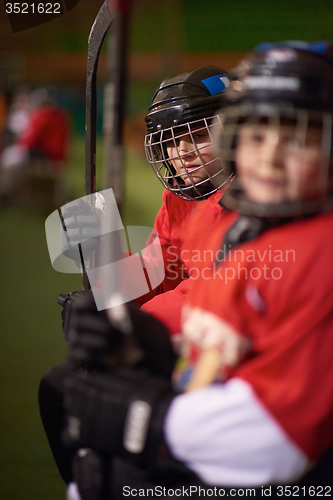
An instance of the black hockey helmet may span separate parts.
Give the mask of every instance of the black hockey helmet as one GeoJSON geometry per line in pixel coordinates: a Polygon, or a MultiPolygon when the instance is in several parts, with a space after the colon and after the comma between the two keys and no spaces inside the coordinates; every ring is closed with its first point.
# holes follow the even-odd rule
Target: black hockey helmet
{"type": "MultiPolygon", "coordinates": [[[[281,126],[283,122],[293,123],[298,141],[300,130],[303,130],[304,141],[307,128],[311,125],[319,127],[322,132],[323,173],[325,177],[326,193],[319,202],[320,206],[326,206],[333,191],[332,180],[333,175],[332,160],[333,89],[333,46],[325,42],[317,42],[311,43],[295,41],[287,41],[274,44],[266,43],[260,45],[231,72],[231,81],[228,91],[224,94],[228,104],[220,111],[223,118],[223,131],[218,142],[220,155],[227,171],[235,173],[235,153],[240,125],[247,123],[266,123],[281,126]]],[[[312,207],[310,203],[299,203],[293,208],[287,202],[280,207],[281,213],[318,211],[318,199],[312,207]]],[[[259,206],[255,209],[262,214],[268,214],[271,209],[267,206],[259,206]]],[[[276,213],[276,206],[272,208],[272,213],[276,213]]],[[[236,182],[233,188],[237,188],[236,182]]]]}
{"type": "Polygon", "coordinates": [[[314,111],[333,112],[333,47],[325,42],[308,43],[304,42],[281,42],[276,44],[263,43],[258,46],[253,54],[239,63],[232,73],[232,80],[228,93],[229,104],[248,103],[253,103],[274,105],[282,111],[292,109],[306,109],[314,111]]]}
{"type": "MultiPolygon", "coordinates": [[[[224,105],[224,91],[229,85],[229,77],[225,70],[216,66],[206,65],[195,70],[172,77],[166,78],[155,92],[148,113],[145,118],[147,131],[145,139],[145,148],[147,159],[159,179],[166,188],[178,196],[185,199],[202,199],[212,194],[229,180],[227,176],[222,182],[222,165],[217,155],[208,164],[203,161],[200,167],[206,171],[205,179],[197,183],[188,172],[186,183],[183,179],[184,175],[178,174],[171,160],[182,160],[182,155],[177,149],[177,154],[172,158],[168,155],[166,144],[171,138],[176,148],[176,139],[185,135],[190,136],[193,143],[193,149],[200,157],[200,148],[196,144],[192,134],[193,130],[204,129],[211,139],[211,124],[214,113],[224,105]],[[218,172],[219,175],[219,185],[214,181],[218,172]],[[210,172],[209,164],[214,164],[214,171],[210,172]],[[215,166],[218,161],[218,168],[215,166]]],[[[183,171],[187,168],[183,165],[183,171]]]]}

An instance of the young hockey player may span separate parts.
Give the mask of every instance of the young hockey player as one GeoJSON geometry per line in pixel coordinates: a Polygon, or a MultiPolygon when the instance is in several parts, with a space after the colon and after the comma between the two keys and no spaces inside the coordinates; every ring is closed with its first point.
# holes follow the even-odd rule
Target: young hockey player
{"type": "MultiPolygon", "coordinates": [[[[171,333],[180,333],[180,310],[186,295],[188,273],[186,248],[183,246],[190,217],[196,206],[201,205],[201,215],[198,225],[205,226],[207,218],[219,218],[222,213],[222,207],[219,202],[225,189],[229,184],[232,176],[224,176],[222,163],[212,144],[213,129],[220,128],[220,124],[211,125],[215,112],[223,106],[225,89],[229,86],[229,78],[224,69],[207,65],[186,73],[165,79],[155,93],[146,118],[147,133],[145,139],[145,149],[147,158],[157,177],[165,187],[162,205],[155,219],[154,226],[155,231],[147,242],[144,258],[147,265],[153,265],[159,252],[155,251],[154,244],[161,245],[164,262],[165,278],[159,286],[137,300],[143,305],[143,310],[155,316],[167,325],[171,333]]],[[[98,236],[100,220],[97,216],[82,213],[82,203],[73,202],[63,213],[69,239],[73,242],[84,230],[84,224],[88,228],[90,237],[94,237],[94,230],[98,236]]]]}
{"type": "MultiPolygon", "coordinates": [[[[218,224],[212,223],[199,249],[202,253],[210,249],[214,258],[199,269],[200,275],[195,286],[191,286],[184,324],[184,333],[198,360],[194,370],[198,387],[202,381],[209,385],[177,395],[165,377],[159,378],[152,369],[112,370],[108,373],[74,377],[66,397],[69,426],[66,431],[69,441],[77,447],[88,447],[107,454],[120,457],[144,470],[156,485],[167,454],[194,472],[203,484],[237,497],[243,496],[245,487],[259,488],[254,493],[287,499],[291,491],[305,498],[332,493],[332,465],[333,371],[331,362],[333,317],[332,265],[333,245],[333,168],[332,149],[333,97],[333,47],[323,43],[313,44],[287,42],[259,49],[237,67],[228,95],[230,106],[223,110],[224,130],[221,142],[221,156],[239,176],[239,184],[226,199],[229,211],[218,224]],[[218,352],[218,365],[210,377],[201,379],[196,367],[205,368],[205,355],[218,352]],[[76,436],[70,432],[74,425],[81,427],[76,436]],[[87,410],[98,406],[98,413],[87,410]]],[[[167,485],[177,487],[176,477],[169,473],[167,485]]],[[[116,332],[110,328],[110,338],[116,332]]]]}
{"type": "Polygon", "coordinates": [[[222,213],[222,207],[219,202],[233,175],[224,175],[223,166],[212,144],[212,134],[220,127],[220,123],[211,124],[216,111],[223,106],[223,94],[229,83],[229,77],[223,69],[210,66],[203,66],[191,72],[165,79],[155,93],[146,118],[147,133],[145,139],[145,149],[147,158],[155,173],[166,189],[163,194],[163,204],[156,217],[154,227],[159,237],[164,259],[165,278],[162,284],[153,293],[156,297],[149,301],[144,297],[145,302],[142,309],[158,318],[166,325],[171,333],[180,333],[180,311],[185,298],[188,286],[185,280],[189,279],[189,270],[187,266],[187,250],[184,244],[190,217],[200,201],[200,213],[197,224],[204,226],[208,218],[218,219],[222,213]]]}

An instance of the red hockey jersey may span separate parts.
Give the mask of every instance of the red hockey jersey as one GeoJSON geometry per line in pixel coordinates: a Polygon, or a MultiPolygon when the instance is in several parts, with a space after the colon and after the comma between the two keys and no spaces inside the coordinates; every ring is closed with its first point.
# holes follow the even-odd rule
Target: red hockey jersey
{"type": "MultiPolygon", "coordinates": [[[[207,225],[208,220],[217,220],[222,215],[222,207],[219,203],[224,191],[218,191],[206,200],[200,202],[184,200],[166,190],[163,194],[163,204],[156,217],[154,227],[158,234],[162,249],[165,267],[165,278],[162,284],[149,295],[144,297],[145,302],[142,309],[156,317],[167,326],[171,334],[176,334],[180,332],[180,320],[181,310],[185,300],[188,288],[192,284],[189,275],[189,265],[191,257],[189,248],[195,247],[197,236],[201,234],[207,225]],[[194,230],[189,234],[189,222],[194,230]],[[187,244],[183,245],[186,238],[187,244]],[[151,298],[154,293],[155,297],[151,298]]],[[[149,262],[149,257],[145,253],[145,257],[149,262]]]]}
{"type": "MultiPolygon", "coordinates": [[[[226,377],[239,377],[249,383],[264,406],[292,440],[313,460],[317,460],[328,446],[333,443],[333,366],[332,362],[333,344],[333,232],[333,212],[282,225],[266,231],[254,240],[239,245],[229,252],[221,253],[225,233],[235,220],[236,213],[228,213],[217,227],[212,223],[210,227],[210,236],[201,241],[200,252],[211,257],[210,262],[196,263],[198,274],[196,285],[189,288],[188,301],[190,306],[188,318],[199,311],[212,313],[214,319],[212,327],[216,329],[216,319],[220,320],[222,329],[228,329],[249,340],[252,348],[245,358],[240,357],[226,377]]],[[[203,347],[210,328],[208,322],[201,330],[203,347]]]]}
{"type": "Polygon", "coordinates": [[[37,152],[44,155],[46,159],[56,162],[62,161],[67,159],[69,135],[69,122],[67,114],[59,108],[47,105],[36,109],[31,114],[27,128],[18,139],[18,144],[25,146],[31,151],[37,152]]]}

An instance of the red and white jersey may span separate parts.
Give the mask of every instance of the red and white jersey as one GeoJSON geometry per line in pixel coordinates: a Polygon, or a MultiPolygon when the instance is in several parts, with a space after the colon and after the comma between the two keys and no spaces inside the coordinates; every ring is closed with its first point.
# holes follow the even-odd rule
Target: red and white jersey
{"type": "Polygon", "coordinates": [[[228,213],[218,227],[212,225],[210,237],[201,243],[200,253],[211,249],[212,261],[197,264],[199,276],[195,285],[189,289],[188,298],[190,308],[187,312],[184,328],[192,332],[191,342],[197,342],[196,348],[204,345],[208,335],[221,335],[222,343],[226,332],[248,340],[250,347],[244,357],[244,351],[229,366],[228,380],[235,378],[245,381],[252,389],[263,406],[294,443],[312,460],[317,460],[328,446],[333,443],[333,367],[332,363],[333,343],[333,232],[333,213],[319,215],[284,225],[265,231],[254,240],[242,244],[229,251],[225,249],[224,257],[221,252],[225,233],[235,220],[235,213],[228,213]],[[213,321],[198,321],[201,310],[203,315],[211,314],[213,321]],[[219,321],[221,332],[217,333],[219,321]]]}
{"type": "MultiPolygon", "coordinates": [[[[161,285],[153,291],[150,295],[140,299],[141,302],[146,301],[142,307],[142,309],[156,317],[167,326],[171,334],[176,334],[180,332],[180,322],[181,310],[186,298],[188,288],[191,284],[190,272],[191,252],[190,248],[195,247],[198,234],[202,234],[205,230],[208,220],[218,220],[222,214],[222,207],[219,203],[224,191],[218,191],[206,200],[200,202],[184,200],[166,190],[163,194],[163,204],[155,219],[154,228],[157,232],[162,249],[165,267],[165,278],[161,285]],[[195,229],[189,232],[189,226],[195,229]]],[[[145,253],[145,260],[150,260],[150,256],[145,253]]]]}

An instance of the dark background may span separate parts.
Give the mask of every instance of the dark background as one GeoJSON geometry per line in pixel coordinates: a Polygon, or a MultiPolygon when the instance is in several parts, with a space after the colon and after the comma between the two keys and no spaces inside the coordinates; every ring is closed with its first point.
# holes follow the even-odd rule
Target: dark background
{"type": "MultiPolygon", "coordinates": [[[[57,294],[81,288],[81,276],[60,274],[52,269],[46,245],[44,225],[48,213],[38,207],[38,200],[27,205],[0,206],[1,241],[0,246],[0,266],[1,280],[0,305],[0,500],[59,500],[65,498],[65,490],[54,465],[40,422],[37,403],[38,383],[43,373],[53,365],[65,359],[66,347],[62,336],[59,307],[56,303],[57,294]]],[[[155,88],[165,76],[195,68],[201,64],[217,64],[228,70],[259,42],[302,39],[310,41],[333,38],[333,4],[330,0],[179,0],[133,0],[129,46],[129,78],[126,125],[126,201],[123,217],[127,224],[151,225],[160,204],[162,191],[143,156],[144,116],[155,88]]],[[[55,84],[59,91],[59,103],[70,112],[73,133],[71,154],[64,181],[71,199],[84,195],[84,160],[85,84],[87,39],[93,21],[101,5],[101,0],[82,0],[68,13],[41,26],[13,33],[5,11],[4,2],[0,2],[0,90],[9,102],[18,85],[25,84],[32,88],[48,84],[55,84]]],[[[107,50],[103,48],[99,68],[98,93],[98,182],[102,188],[103,142],[102,125],[103,87],[107,77],[107,50]]]]}

